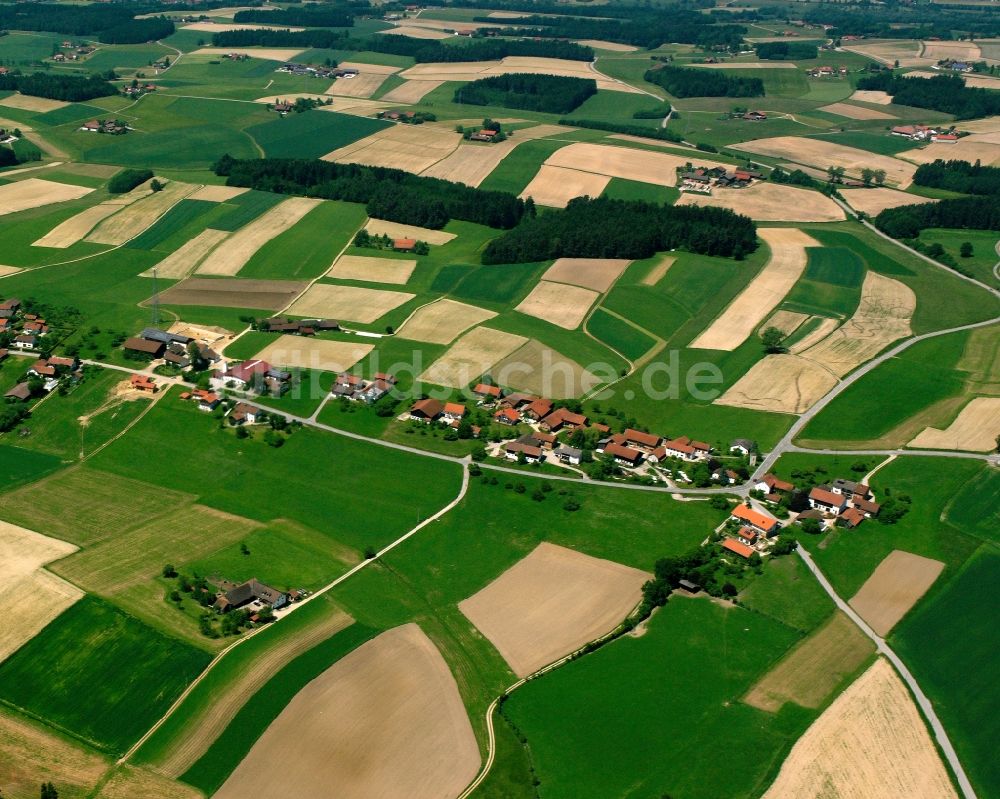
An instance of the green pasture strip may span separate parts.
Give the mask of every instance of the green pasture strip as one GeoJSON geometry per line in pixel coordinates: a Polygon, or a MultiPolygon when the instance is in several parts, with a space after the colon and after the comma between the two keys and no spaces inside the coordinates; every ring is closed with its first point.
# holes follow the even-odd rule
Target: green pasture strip
{"type": "Polygon", "coordinates": [[[205,215],[218,208],[218,203],[200,200],[184,199],[175,205],[165,214],[137,237],[129,242],[127,246],[133,249],[146,250],[154,250],[167,239],[173,236],[180,230],[195,222],[205,215]]]}
{"type": "Polygon", "coordinates": [[[3,490],[8,491],[18,486],[38,480],[58,470],[62,465],[60,459],[53,455],[7,444],[0,444],[0,486],[3,490]]]}
{"type": "Polygon", "coordinates": [[[277,116],[270,121],[249,127],[245,130],[263,149],[267,157],[284,158],[317,158],[341,147],[345,146],[385,128],[393,123],[323,110],[294,113],[286,117],[277,116]]]}
{"type": "Polygon", "coordinates": [[[235,231],[275,206],[287,198],[282,195],[254,190],[250,190],[226,202],[223,206],[231,206],[227,213],[213,221],[213,227],[218,230],[235,231]]]}
{"type": "Polygon", "coordinates": [[[630,360],[635,361],[647,352],[655,345],[655,341],[640,330],[608,312],[598,308],[586,323],[589,332],[622,354],[630,360]]]}

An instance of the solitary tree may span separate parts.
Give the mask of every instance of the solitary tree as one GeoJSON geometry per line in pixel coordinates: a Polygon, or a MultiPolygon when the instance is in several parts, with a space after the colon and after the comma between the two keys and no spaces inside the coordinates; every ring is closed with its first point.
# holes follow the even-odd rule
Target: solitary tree
{"type": "Polygon", "coordinates": [[[879,186],[883,186],[886,178],[886,170],[882,169],[875,169],[873,171],[875,183],[879,186]]]}
{"type": "Polygon", "coordinates": [[[871,185],[875,178],[875,170],[868,168],[863,168],[861,171],[861,175],[863,184],[867,187],[871,185]]]}
{"type": "Polygon", "coordinates": [[[960,247],[960,256],[963,258],[967,258],[972,257],[974,251],[973,246],[971,242],[963,242],[960,247]]]}
{"type": "Polygon", "coordinates": [[[40,799],[58,799],[58,792],[52,783],[41,783],[40,799]]]}
{"type": "Polygon", "coordinates": [[[762,335],[762,341],[766,351],[769,353],[778,353],[783,352],[785,348],[781,345],[784,338],[784,332],[773,326],[767,328],[762,335]]]}

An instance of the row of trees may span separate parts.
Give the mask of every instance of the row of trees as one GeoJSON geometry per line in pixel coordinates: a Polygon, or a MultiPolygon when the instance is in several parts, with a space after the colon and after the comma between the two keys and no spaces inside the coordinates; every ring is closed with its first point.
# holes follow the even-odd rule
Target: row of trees
{"type": "Polygon", "coordinates": [[[57,75],[38,72],[28,75],[15,72],[0,75],[0,90],[18,91],[22,94],[69,102],[79,102],[101,97],[112,96],[118,94],[118,89],[108,81],[115,78],[114,72],[100,75],[79,76],[73,75],[57,75]]]}
{"type": "Polygon", "coordinates": [[[874,219],[875,226],[888,235],[900,239],[915,239],[924,228],[960,228],[986,230],[1000,230],[1000,205],[994,197],[970,197],[942,200],[936,203],[909,205],[883,210],[874,219]]]}
{"type": "Polygon", "coordinates": [[[132,19],[99,32],[98,39],[101,43],[110,44],[134,44],[160,40],[169,36],[175,32],[175,25],[171,20],[164,18],[149,18],[147,19],[132,19]]]}
{"type": "Polygon", "coordinates": [[[584,197],[571,200],[565,209],[526,218],[516,228],[489,242],[481,258],[484,264],[520,263],[567,257],[640,259],[652,256],[656,252],[679,248],[706,255],[742,258],[756,248],[756,227],[749,218],[721,208],[692,206],[662,206],[647,202],[584,197]]]}
{"type": "Polygon", "coordinates": [[[1000,16],[983,12],[983,6],[944,6],[936,3],[918,4],[888,3],[875,6],[867,3],[847,4],[822,3],[814,6],[806,6],[801,13],[803,20],[819,25],[833,25],[832,29],[827,30],[827,35],[835,38],[847,35],[866,36],[871,38],[920,39],[934,38],[950,40],[960,31],[982,38],[1000,36],[1000,16]]]}
{"type": "Polygon", "coordinates": [[[647,126],[624,124],[599,120],[594,120],[574,118],[564,118],[559,120],[559,124],[570,126],[587,128],[674,142],[683,142],[683,137],[671,129],[659,127],[655,128],[647,126]]]}
{"type": "Polygon", "coordinates": [[[966,87],[963,78],[957,75],[937,75],[929,79],[898,76],[887,70],[858,80],[858,88],[865,90],[882,90],[892,96],[894,104],[904,105],[952,114],[958,119],[969,119],[1000,114],[1000,92],[977,88],[966,87]]]}
{"type": "Polygon", "coordinates": [[[679,98],[698,97],[757,97],[765,94],[763,81],[759,78],[732,76],[714,70],[678,67],[666,65],[655,69],[649,70],[644,74],[644,79],[663,88],[672,95],[679,98]]]}
{"type": "Polygon", "coordinates": [[[228,177],[227,184],[266,191],[366,203],[369,215],[394,221],[438,229],[454,218],[503,229],[513,228],[528,211],[530,205],[508,193],[482,190],[443,180],[417,176],[400,170],[351,164],[338,164],[315,160],[293,159],[262,159],[238,160],[225,155],[214,166],[215,173],[228,177]]]}
{"type": "Polygon", "coordinates": [[[551,113],[568,113],[597,93],[596,81],[592,79],[537,74],[512,73],[475,80],[460,87],[455,91],[453,99],[455,103],[488,106],[495,106],[551,113]]]}
{"type": "Polygon", "coordinates": [[[343,9],[334,9],[323,7],[318,8],[311,6],[307,8],[287,9],[249,9],[237,11],[233,18],[235,23],[260,23],[279,26],[328,27],[351,27],[354,23],[354,16],[350,11],[343,9]]]}
{"type": "Polygon", "coordinates": [[[939,159],[931,163],[923,164],[918,167],[914,175],[913,182],[917,185],[948,190],[967,194],[1000,196],[1000,167],[983,166],[978,159],[974,164],[960,160],[946,161],[939,159]]]}
{"type": "Polygon", "coordinates": [[[756,51],[757,57],[762,60],[794,60],[815,59],[818,55],[818,49],[815,44],[808,42],[768,42],[756,44],[756,51]]]}
{"type": "Polygon", "coordinates": [[[130,8],[122,4],[115,3],[84,5],[28,2],[0,5],[0,28],[31,31],[49,31],[76,36],[94,36],[104,43],[138,43],[162,38],[173,33],[175,29],[173,22],[164,18],[135,19],[135,14],[147,9],[130,8]]]}

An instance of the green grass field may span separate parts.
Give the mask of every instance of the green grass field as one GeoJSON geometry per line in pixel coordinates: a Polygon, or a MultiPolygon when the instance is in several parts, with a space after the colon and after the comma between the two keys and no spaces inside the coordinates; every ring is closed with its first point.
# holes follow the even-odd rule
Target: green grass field
{"type": "Polygon", "coordinates": [[[147,250],[157,249],[167,240],[173,237],[180,231],[187,233],[186,228],[196,226],[204,230],[204,225],[198,223],[202,218],[213,212],[218,212],[219,204],[214,202],[186,199],[180,201],[151,226],[129,242],[127,246],[134,249],[147,250]]]}
{"type": "Polygon", "coordinates": [[[825,248],[807,247],[808,261],[806,270],[782,301],[781,307],[796,311],[824,316],[847,318],[853,314],[859,302],[865,267],[861,259],[845,247],[825,248]]]}
{"type": "Polygon", "coordinates": [[[626,322],[602,309],[598,308],[587,322],[587,328],[595,336],[631,360],[636,360],[650,350],[655,344],[654,340],[649,336],[626,322]]]}
{"type": "Polygon", "coordinates": [[[282,195],[254,190],[250,190],[226,202],[223,206],[228,207],[227,214],[213,221],[213,227],[220,230],[234,231],[256,218],[285,199],[282,195]]]}
{"type": "Polygon", "coordinates": [[[550,139],[535,139],[517,146],[480,185],[483,190],[503,191],[518,194],[526,188],[546,159],[559,149],[567,145],[567,141],[557,141],[550,139]]]}
{"type": "Polygon", "coordinates": [[[805,276],[812,281],[853,288],[860,286],[864,276],[865,268],[861,259],[848,249],[839,247],[815,248],[807,248],[808,259],[805,276]]]}
{"type": "Polygon", "coordinates": [[[157,632],[102,600],[87,596],[68,609],[0,667],[0,699],[102,749],[116,753],[124,750],[152,725],[209,660],[208,654],[157,632]]]}
{"type": "Polygon", "coordinates": [[[45,453],[8,445],[3,443],[0,447],[0,487],[4,490],[10,490],[20,485],[38,480],[55,471],[61,466],[60,459],[56,456],[45,453]]]}
{"type": "Polygon", "coordinates": [[[673,204],[680,197],[680,192],[672,187],[661,186],[618,178],[612,178],[602,194],[613,199],[632,200],[640,200],[662,204],[673,204]]]}
{"type": "Polygon", "coordinates": [[[972,276],[988,285],[997,286],[1000,282],[993,270],[1000,258],[996,248],[1000,241],[1000,235],[993,231],[932,229],[927,229],[920,232],[920,240],[926,244],[939,243],[962,269],[967,271],[972,276]],[[967,258],[961,256],[961,245],[966,242],[973,245],[973,255],[967,258]]]}
{"type": "Polygon", "coordinates": [[[301,158],[317,158],[340,147],[347,145],[389,126],[390,122],[326,111],[309,111],[284,117],[273,115],[270,121],[247,128],[246,133],[254,139],[268,157],[301,158]]]}

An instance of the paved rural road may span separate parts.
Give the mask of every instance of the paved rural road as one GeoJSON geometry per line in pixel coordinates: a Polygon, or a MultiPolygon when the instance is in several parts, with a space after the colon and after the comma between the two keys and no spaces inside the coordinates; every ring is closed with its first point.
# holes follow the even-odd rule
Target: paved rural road
{"type": "Polygon", "coordinates": [[[878,652],[885,656],[894,666],[913,694],[930,725],[935,737],[957,780],[962,793],[965,799],[976,799],[976,794],[946,733],[931,703],[908,668],[883,639],[875,633],[853,609],[850,605],[841,598],[815,563],[804,547],[798,546],[796,551],[822,587],[835,603],[876,645],[878,652]]]}

